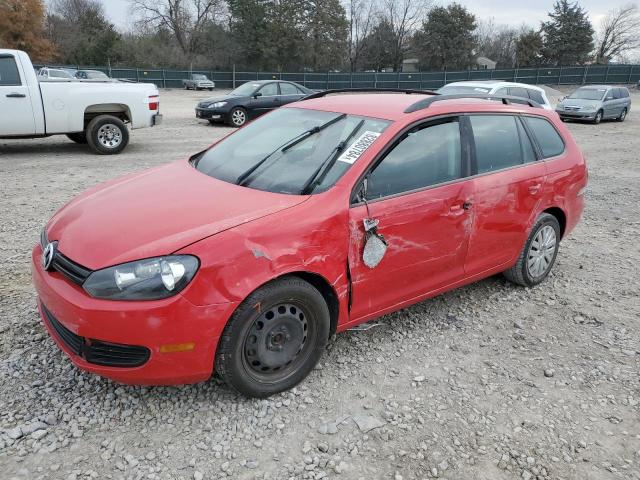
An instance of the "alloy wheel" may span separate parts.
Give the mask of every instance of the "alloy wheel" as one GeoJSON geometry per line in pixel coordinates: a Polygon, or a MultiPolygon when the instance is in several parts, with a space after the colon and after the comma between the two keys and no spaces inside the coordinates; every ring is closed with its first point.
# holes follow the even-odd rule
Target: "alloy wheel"
{"type": "Polygon", "coordinates": [[[557,245],[557,238],[556,233],[553,227],[549,225],[544,225],[537,233],[531,243],[527,257],[527,269],[530,275],[535,279],[542,277],[546,274],[552,263],[557,245]]]}
{"type": "Polygon", "coordinates": [[[239,109],[232,111],[232,123],[236,126],[242,126],[246,121],[246,115],[244,111],[239,109]]]}

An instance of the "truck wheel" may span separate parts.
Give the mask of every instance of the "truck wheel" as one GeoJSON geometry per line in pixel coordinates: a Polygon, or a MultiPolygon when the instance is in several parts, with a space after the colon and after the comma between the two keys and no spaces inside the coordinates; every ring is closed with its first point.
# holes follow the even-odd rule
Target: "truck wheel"
{"type": "Polygon", "coordinates": [[[69,139],[76,143],[81,144],[86,144],[87,140],[86,136],[84,132],[77,132],[73,133],[70,133],[66,135],[69,139]]]}
{"type": "Polygon", "coordinates": [[[86,129],[86,135],[89,146],[97,153],[105,155],[120,153],[127,145],[129,141],[129,133],[125,124],[119,118],[109,115],[99,115],[91,120],[86,129]]]}

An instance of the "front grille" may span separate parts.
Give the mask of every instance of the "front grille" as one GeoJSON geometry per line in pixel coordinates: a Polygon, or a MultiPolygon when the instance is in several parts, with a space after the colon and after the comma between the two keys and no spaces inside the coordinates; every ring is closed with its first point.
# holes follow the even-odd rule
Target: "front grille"
{"type": "MultiPolygon", "coordinates": [[[[55,270],[64,276],[69,280],[74,283],[81,286],[84,282],[93,272],[89,269],[78,264],[62,254],[56,248],[50,269],[51,268],[55,270]]],[[[41,234],[41,248],[44,250],[48,242],[44,228],[41,234]]]]}
{"type": "Polygon", "coordinates": [[[121,367],[135,367],[140,366],[147,362],[150,356],[150,351],[146,347],[112,343],[86,338],[75,334],[62,325],[44,305],[42,307],[46,320],[59,338],[73,353],[79,356],[89,363],[102,366],[121,367]]]}
{"type": "Polygon", "coordinates": [[[581,109],[581,107],[577,106],[567,106],[566,105],[565,110],[572,111],[580,111],[581,109]]]}

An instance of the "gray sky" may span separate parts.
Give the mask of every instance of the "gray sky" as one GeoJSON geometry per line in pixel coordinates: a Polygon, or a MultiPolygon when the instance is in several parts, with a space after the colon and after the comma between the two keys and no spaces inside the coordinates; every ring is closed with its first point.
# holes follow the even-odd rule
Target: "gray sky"
{"type": "MultiPolygon", "coordinates": [[[[459,0],[458,2],[465,6],[480,19],[487,20],[493,17],[497,23],[518,26],[524,23],[537,27],[541,21],[547,18],[547,12],[551,10],[554,0],[459,0]]],[[[128,29],[132,24],[130,16],[128,0],[98,0],[104,5],[106,13],[114,24],[121,29],[128,29]]],[[[596,28],[599,24],[601,19],[610,9],[615,8],[623,4],[629,3],[629,0],[579,0],[580,5],[588,11],[596,28]]],[[[447,4],[447,1],[439,0],[438,4],[447,4]]]]}

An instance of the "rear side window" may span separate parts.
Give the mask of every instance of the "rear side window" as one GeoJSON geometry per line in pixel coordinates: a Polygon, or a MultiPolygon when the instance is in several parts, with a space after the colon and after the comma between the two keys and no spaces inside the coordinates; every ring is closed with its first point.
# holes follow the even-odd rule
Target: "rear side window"
{"type": "Polygon", "coordinates": [[[0,86],[20,86],[21,82],[15,59],[13,56],[0,56],[0,86]]]}
{"type": "Polygon", "coordinates": [[[368,177],[367,199],[375,199],[443,183],[461,178],[461,144],[459,124],[457,120],[429,126],[408,132],[392,150],[385,156],[368,177]]]}
{"type": "Polygon", "coordinates": [[[528,92],[531,99],[536,102],[540,104],[545,104],[545,102],[544,97],[543,97],[541,92],[535,90],[529,89],[528,92]]]}
{"type": "Polygon", "coordinates": [[[615,99],[619,99],[623,97],[622,92],[620,88],[614,88],[613,90],[613,94],[615,99]]]}
{"type": "Polygon", "coordinates": [[[528,99],[530,97],[529,96],[526,89],[521,87],[511,87],[510,90],[510,95],[515,96],[520,98],[524,98],[528,99]]]}
{"type": "Polygon", "coordinates": [[[536,139],[544,158],[554,157],[563,153],[565,148],[563,140],[550,122],[544,118],[532,117],[525,117],[526,122],[536,139]]]}
{"type": "Polygon", "coordinates": [[[526,161],[533,161],[531,144],[519,125],[516,117],[508,115],[478,115],[470,117],[475,144],[477,169],[478,174],[499,170],[523,164],[526,161]]]}
{"type": "Polygon", "coordinates": [[[629,93],[628,89],[624,88],[621,89],[622,93],[622,98],[628,98],[630,97],[630,93],[629,93]]]}
{"type": "Polygon", "coordinates": [[[280,88],[282,96],[283,95],[298,95],[298,90],[294,85],[287,83],[282,82],[284,83],[280,83],[280,88]]]}

